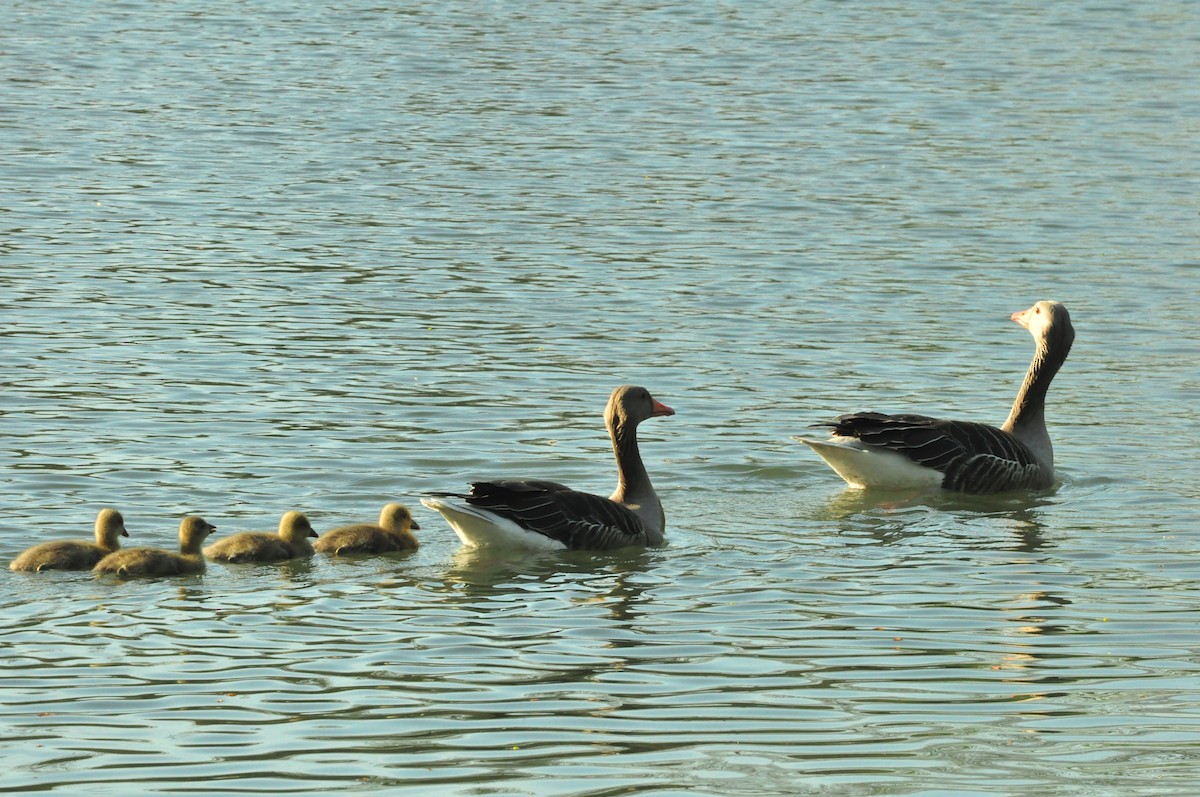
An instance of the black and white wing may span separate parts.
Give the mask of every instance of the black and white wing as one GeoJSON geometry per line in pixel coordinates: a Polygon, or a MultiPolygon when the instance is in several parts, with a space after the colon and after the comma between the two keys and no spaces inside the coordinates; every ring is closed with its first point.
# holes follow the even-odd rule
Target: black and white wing
{"type": "Polygon", "coordinates": [[[557,541],[570,549],[607,550],[633,545],[647,545],[647,533],[640,518],[628,508],[608,498],[575,490],[556,482],[537,480],[497,480],[472,482],[468,494],[433,494],[460,499],[472,506],[513,522],[523,528],[557,541]]]}
{"type": "Polygon", "coordinates": [[[916,464],[941,472],[944,476],[942,485],[944,489],[973,493],[992,493],[1038,486],[1042,479],[1041,467],[1030,449],[1010,433],[986,424],[938,419],[920,415],[864,412],[839,416],[831,423],[819,425],[830,427],[835,436],[857,439],[863,443],[900,453],[916,464]]]}

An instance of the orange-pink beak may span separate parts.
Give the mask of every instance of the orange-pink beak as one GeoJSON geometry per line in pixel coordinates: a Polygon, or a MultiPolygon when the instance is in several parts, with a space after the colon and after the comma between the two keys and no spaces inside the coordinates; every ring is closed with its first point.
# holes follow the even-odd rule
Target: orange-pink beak
{"type": "Polygon", "coordinates": [[[1011,320],[1028,329],[1029,324],[1028,317],[1030,310],[1014,312],[1011,316],[1011,320]]]}
{"type": "Polygon", "coordinates": [[[653,403],[651,417],[666,416],[670,416],[675,414],[674,410],[668,406],[656,400],[652,399],[653,403]]]}

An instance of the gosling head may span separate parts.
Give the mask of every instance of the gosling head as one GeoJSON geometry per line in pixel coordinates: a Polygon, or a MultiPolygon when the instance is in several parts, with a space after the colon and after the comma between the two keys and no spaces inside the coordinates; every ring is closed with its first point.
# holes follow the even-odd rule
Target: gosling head
{"type": "Polygon", "coordinates": [[[301,511],[289,511],[282,516],[279,526],[279,536],[287,542],[292,543],[299,543],[309,538],[315,538],[319,535],[312,527],[309,520],[301,511]]]}
{"type": "Polygon", "coordinates": [[[124,525],[123,517],[119,511],[108,507],[101,509],[97,517],[94,530],[96,543],[107,550],[117,550],[119,546],[119,537],[129,537],[124,525]]]}
{"type": "Polygon", "coordinates": [[[180,547],[182,554],[199,554],[204,541],[210,533],[216,531],[216,527],[210,524],[202,518],[197,516],[187,516],[182,520],[179,531],[180,547]]]}
{"type": "Polygon", "coordinates": [[[397,503],[390,503],[383,508],[380,515],[379,525],[386,530],[401,533],[407,532],[412,529],[420,529],[419,525],[413,518],[410,511],[405,505],[397,503]]]}

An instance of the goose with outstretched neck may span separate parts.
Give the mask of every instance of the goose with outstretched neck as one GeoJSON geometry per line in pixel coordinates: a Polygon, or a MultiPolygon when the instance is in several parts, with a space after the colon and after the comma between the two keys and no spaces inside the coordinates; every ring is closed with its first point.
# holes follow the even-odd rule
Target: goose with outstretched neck
{"type": "Polygon", "coordinates": [[[504,479],[472,482],[467,494],[435,493],[421,500],[424,505],[442,514],[465,545],[474,548],[511,547],[553,550],[558,549],[608,550],[629,546],[654,546],[664,542],[665,514],[640,455],[637,436],[638,425],[647,418],[674,415],[673,409],[654,399],[645,387],[627,385],[615,388],[606,407],[605,418],[616,459],[618,474],[617,490],[609,498],[572,489],[553,481],[504,479]]]}
{"type": "Polygon", "coordinates": [[[975,494],[986,494],[1022,489],[1046,489],[1054,484],[1054,452],[1045,421],[1045,400],[1050,383],[1066,360],[1075,336],[1067,308],[1055,301],[1040,301],[1027,310],[1012,314],[1011,319],[1027,329],[1036,340],[1035,354],[1007,419],[999,428],[981,423],[938,419],[921,415],[866,412],[843,415],[819,426],[832,428],[831,440],[796,437],[817,452],[851,487],[892,489],[930,487],[975,494]]]}

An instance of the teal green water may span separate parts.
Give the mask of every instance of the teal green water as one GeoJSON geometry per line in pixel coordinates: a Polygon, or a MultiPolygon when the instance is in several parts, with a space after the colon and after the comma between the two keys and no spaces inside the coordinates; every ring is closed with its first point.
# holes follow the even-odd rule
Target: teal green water
{"type": "Polygon", "coordinates": [[[0,574],[0,792],[528,795],[1192,795],[1200,778],[1200,519],[1197,235],[1200,231],[1200,16],[1189,2],[1150,3],[413,3],[75,3],[52,0],[0,9],[0,351],[0,559],[39,541],[86,534],[99,506],[119,506],[135,544],[170,545],[182,513],[199,512],[225,532],[273,527],[284,510],[304,509],[320,532],[400,499],[416,509],[422,548],[403,557],[210,568],[204,576],[115,584],[79,574],[0,574]],[[854,493],[791,436],[840,412],[870,408],[1003,421],[1033,347],[1007,316],[1047,297],[1067,303],[1078,331],[1074,351],[1050,392],[1049,418],[1062,484],[1048,495],[977,499],[854,493]],[[493,475],[546,477],[606,493],[616,480],[600,413],[613,386],[642,383],[678,414],[642,425],[642,451],[666,509],[668,545],[650,551],[489,556],[469,553],[418,496],[493,475]]]}

